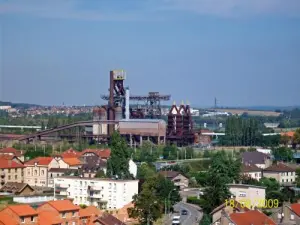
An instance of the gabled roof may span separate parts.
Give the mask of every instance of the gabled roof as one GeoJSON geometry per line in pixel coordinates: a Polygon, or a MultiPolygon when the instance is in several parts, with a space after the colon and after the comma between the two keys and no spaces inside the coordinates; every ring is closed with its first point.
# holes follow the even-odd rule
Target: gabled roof
{"type": "Polygon", "coordinates": [[[283,132],[279,135],[283,136],[294,137],[295,131],[290,131],[286,132],[283,132]]]}
{"type": "Polygon", "coordinates": [[[272,165],[269,167],[264,169],[264,171],[269,172],[295,172],[295,169],[288,166],[282,163],[279,163],[272,165]]]}
{"type": "Polygon", "coordinates": [[[70,166],[74,166],[81,165],[82,164],[80,160],[77,158],[63,158],[63,161],[70,166]]]}
{"type": "Polygon", "coordinates": [[[83,156],[84,154],[89,153],[94,153],[94,154],[99,156],[100,157],[105,159],[109,158],[111,153],[110,149],[85,149],[82,153],[81,155],[83,156]]]}
{"type": "Polygon", "coordinates": [[[89,206],[87,207],[79,210],[79,214],[80,218],[87,217],[95,216],[98,217],[102,214],[101,210],[97,208],[94,206],[89,206]]]}
{"type": "Polygon", "coordinates": [[[60,155],[62,158],[76,158],[81,156],[81,152],[71,149],[68,150],[64,152],[60,155]]]}
{"type": "Polygon", "coordinates": [[[35,165],[36,162],[38,164],[36,165],[47,166],[48,166],[53,159],[53,157],[37,157],[37,158],[30,160],[26,162],[25,161],[25,165],[35,165]]]}
{"type": "Polygon", "coordinates": [[[95,220],[94,223],[97,221],[101,223],[99,224],[106,225],[124,225],[126,224],[110,214],[106,213],[104,214],[95,220]]]}
{"type": "Polygon", "coordinates": [[[161,171],[158,173],[165,177],[169,179],[172,179],[179,175],[180,173],[176,171],[161,171]]]}
{"type": "Polygon", "coordinates": [[[13,154],[18,157],[22,156],[24,154],[23,151],[16,150],[15,148],[9,147],[7,148],[0,149],[0,153],[9,153],[13,154]]]}
{"type": "Polygon", "coordinates": [[[18,163],[12,160],[8,160],[3,158],[0,158],[0,169],[4,169],[19,168],[24,168],[24,165],[20,163],[18,163]]]}
{"type": "Polygon", "coordinates": [[[17,221],[10,215],[9,214],[2,211],[0,213],[0,224],[7,225],[19,225],[19,221],[17,221]]]}
{"type": "Polygon", "coordinates": [[[23,191],[26,187],[28,187],[33,191],[35,190],[26,183],[11,182],[7,182],[0,190],[0,192],[4,192],[19,193],[23,191]]]}
{"type": "Polygon", "coordinates": [[[250,172],[261,172],[262,170],[262,169],[253,164],[243,164],[241,170],[241,171],[245,173],[250,172]]]}
{"type": "Polygon", "coordinates": [[[230,218],[235,224],[236,225],[245,225],[249,224],[254,225],[266,225],[264,224],[272,225],[276,225],[276,223],[271,219],[263,213],[256,210],[253,210],[251,211],[242,212],[238,213],[234,213],[230,214],[230,218]]]}
{"type": "Polygon", "coordinates": [[[50,205],[58,211],[60,212],[69,211],[77,211],[81,208],[80,207],[75,205],[69,200],[58,200],[54,201],[49,201],[43,204],[48,204],[50,205]]]}
{"type": "Polygon", "coordinates": [[[9,205],[7,208],[11,210],[20,217],[25,216],[33,216],[38,214],[36,210],[35,210],[29,205],[25,204],[22,204],[18,205],[9,205]]]}
{"type": "Polygon", "coordinates": [[[252,164],[265,164],[265,159],[269,159],[272,158],[268,155],[261,152],[255,151],[251,152],[246,152],[242,153],[241,158],[242,156],[242,161],[243,163],[252,164]]]}
{"type": "Polygon", "coordinates": [[[63,221],[60,217],[60,216],[58,212],[50,211],[42,211],[40,212],[39,212],[38,216],[39,222],[39,224],[44,225],[63,224],[62,223],[63,221]]]}

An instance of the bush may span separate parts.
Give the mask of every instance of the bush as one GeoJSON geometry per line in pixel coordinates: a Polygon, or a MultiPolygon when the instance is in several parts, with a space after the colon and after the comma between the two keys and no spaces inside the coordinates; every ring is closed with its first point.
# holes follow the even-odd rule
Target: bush
{"type": "Polygon", "coordinates": [[[189,196],[187,199],[187,203],[198,205],[200,205],[198,206],[202,205],[203,201],[202,200],[197,198],[198,197],[193,196],[189,196]]]}

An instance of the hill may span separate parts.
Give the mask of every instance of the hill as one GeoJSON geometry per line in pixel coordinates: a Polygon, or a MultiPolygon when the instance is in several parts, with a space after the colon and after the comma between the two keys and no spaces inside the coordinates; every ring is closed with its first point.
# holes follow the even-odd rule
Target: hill
{"type": "Polygon", "coordinates": [[[34,104],[22,103],[16,103],[8,102],[0,101],[0,106],[10,106],[14,108],[21,108],[25,109],[27,108],[39,106],[39,105],[34,104]]]}

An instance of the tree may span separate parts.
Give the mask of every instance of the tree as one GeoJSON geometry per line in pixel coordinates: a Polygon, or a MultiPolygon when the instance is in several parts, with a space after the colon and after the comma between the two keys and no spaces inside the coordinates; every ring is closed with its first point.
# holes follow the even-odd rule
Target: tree
{"type": "Polygon", "coordinates": [[[290,148],[284,147],[278,147],[280,148],[276,148],[272,149],[272,151],[274,158],[278,161],[280,161],[289,162],[293,160],[293,152],[290,148]]]}
{"type": "Polygon", "coordinates": [[[296,180],[296,185],[299,189],[300,185],[300,168],[297,168],[296,171],[296,179],[295,182],[296,180]]]}
{"type": "Polygon", "coordinates": [[[211,166],[207,173],[206,187],[204,190],[203,200],[204,198],[202,209],[203,207],[204,212],[209,213],[216,207],[224,203],[227,198],[230,197],[230,193],[227,184],[231,183],[235,180],[238,180],[241,167],[240,159],[234,159],[229,155],[225,152],[218,152],[212,157],[211,166]]]}
{"type": "Polygon", "coordinates": [[[174,145],[168,145],[164,147],[163,150],[163,157],[164,159],[175,160],[177,157],[178,150],[176,146],[174,145]]]}
{"type": "Polygon", "coordinates": [[[211,216],[210,215],[205,213],[205,215],[204,213],[202,219],[199,224],[200,225],[210,225],[212,221],[211,216]]]}
{"type": "Polygon", "coordinates": [[[205,172],[198,172],[195,177],[195,178],[197,182],[197,185],[198,183],[201,187],[205,187],[207,183],[208,178],[208,174],[205,172]]]}
{"type": "Polygon", "coordinates": [[[155,168],[152,168],[154,167],[146,163],[142,163],[138,168],[137,173],[137,179],[144,180],[147,178],[155,176],[156,174],[155,168]]]}
{"type": "Polygon", "coordinates": [[[295,132],[294,134],[293,141],[296,145],[299,144],[300,144],[300,128],[298,128],[295,132]]]}
{"type": "Polygon", "coordinates": [[[136,161],[150,163],[154,162],[159,158],[159,154],[157,149],[152,142],[148,141],[145,141],[141,147],[138,150],[134,157],[136,161]]]}
{"type": "Polygon", "coordinates": [[[106,178],[106,175],[104,171],[102,170],[98,170],[95,176],[95,178],[106,178]]]}
{"type": "Polygon", "coordinates": [[[120,136],[119,132],[114,132],[111,138],[110,146],[111,150],[111,155],[107,162],[107,171],[106,175],[110,177],[116,177],[116,176],[120,179],[124,179],[132,177],[129,171],[129,167],[130,153],[128,149],[126,140],[120,136]]]}

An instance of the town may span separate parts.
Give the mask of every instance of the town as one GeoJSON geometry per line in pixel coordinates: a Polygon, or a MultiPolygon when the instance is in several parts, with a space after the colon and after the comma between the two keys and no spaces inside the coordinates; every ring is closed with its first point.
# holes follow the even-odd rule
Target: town
{"type": "Polygon", "coordinates": [[[92,1],[76,0],[68,1],[38,0],[0,1],[0,225],[300,225],[300,104],[299,100],[300,6],[297,1],[209,0],[136,0],[92,1]]]}

